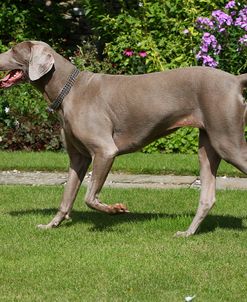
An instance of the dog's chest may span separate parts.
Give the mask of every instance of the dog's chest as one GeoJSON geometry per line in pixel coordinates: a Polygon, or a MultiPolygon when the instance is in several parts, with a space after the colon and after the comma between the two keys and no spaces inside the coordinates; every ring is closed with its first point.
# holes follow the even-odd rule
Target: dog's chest
{"type": "Polygon", "coordinates": [[[60,120],[63,131],[63,139],[65,146],[66,149],[68,149],[68,146],[72,147],[76,149],[80,152],[84,152],[88,153],[88,151],[83,141],[80,131],[76,130],[73,124],[73,123],[70,122],[70,119],[69,119],[64,116],[60,116],[60,120]]]}

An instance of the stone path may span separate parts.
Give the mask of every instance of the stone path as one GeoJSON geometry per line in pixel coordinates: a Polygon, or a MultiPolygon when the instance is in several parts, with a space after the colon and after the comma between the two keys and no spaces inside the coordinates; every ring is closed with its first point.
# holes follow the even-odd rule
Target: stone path
{"type": "MultiPolygon", "coordinates": [[[[145,174],[139,175],[121,174],[114,173],[108,175],[105,186],[111,187],[134,188],[196,188],[200,187],[200,180],[195,176],[185,176],[163,175],[149,175],[145,174]]],[[[15,185],[19,184],[30,185],[64,185],[67,180],[67,173],[57,172],[42,172],[38,171],[34,172],[23,172],[14,170],[12,171],[0,171],[0,184],[9,185],[15,185]]],[[[242,189],[247,190],[247,179],[245,178],[217,177],[217,189],[242,189]]],[[[89,172],[85,178],[82,185],[87,185],[91,176],[89,172]]]]}

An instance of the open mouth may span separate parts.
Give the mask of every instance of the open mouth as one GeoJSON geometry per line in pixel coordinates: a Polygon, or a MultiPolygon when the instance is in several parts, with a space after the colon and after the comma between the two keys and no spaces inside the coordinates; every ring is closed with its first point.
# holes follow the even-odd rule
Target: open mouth
{"type": "Polygon", "coordinates": [[[25,79],[25,75],[23,71],[18,69],[17,69],[10,71],[4,78],[0,80],[0,88],[7,88],[12,86],[16,84],[25,79]]]}

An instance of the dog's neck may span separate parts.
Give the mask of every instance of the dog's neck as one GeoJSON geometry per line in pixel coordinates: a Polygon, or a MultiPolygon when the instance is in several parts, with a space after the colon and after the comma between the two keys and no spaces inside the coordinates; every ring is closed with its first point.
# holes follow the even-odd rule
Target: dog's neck
{"type": "Polygon", "coordinates": [[[55,110],[59,110],[62,106],[63,102],[66,97],[70,92],[80,72],[75,66],[73,70],[59,94],[49,107],[47,108],[49,112],[54,112],[55,110]]]}
{"type": "Polygon", "coordinates": [[[40,79],[32,83],[43,95],[44,97],[48,102],[50,104],[57,98],[62,89],[65,85],[68,79],[75,67],[74,65],[64,58],[57,53],[55,52],[53,53],[55,61],[53,68],[44,76],[40,79]]]}

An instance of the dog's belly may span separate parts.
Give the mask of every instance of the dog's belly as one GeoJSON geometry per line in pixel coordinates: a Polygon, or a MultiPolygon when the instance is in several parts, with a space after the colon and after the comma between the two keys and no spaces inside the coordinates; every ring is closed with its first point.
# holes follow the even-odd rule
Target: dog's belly
{"type": "Polygon", "coordinates": [[[201,120],[197,117],[193,115],[189,115],[178,119],[174,121],[164,122],[158,124],[150,128],[146,127],[130,129],[124,132],[118,131],[114,132],[113,137],[115,143],[119,151],[119,154],[127,153],[136,151],[140,149],[150,143],[159,138],[170,134],[182,127],[192,127],[204,129],[204,126],[201,120]]]}
{"type": "Polygon", "coordinates": [[[185,117],[177,121],[168,128],[168,130],[184,127],[188,127],[201,128],[201,129],[205,127],[204,126],[201,120],[192,115],[185,117]]]}
{"type": "Polygon", "coordinates": [[[156,139],[161,138],[159,137],[165,136],[172,133],[178,129],[172,129],[164,132],[163,134],[156,137],[150,136],[144,137],[146,138],[139,139],[135,137],[127,135],[116,136],[112,137],[114,138],[114,141],[118,149],[118,153],[119,155],[122,154],[134,152],[141,149],[142,148],[152,142],[156,139]]]}

